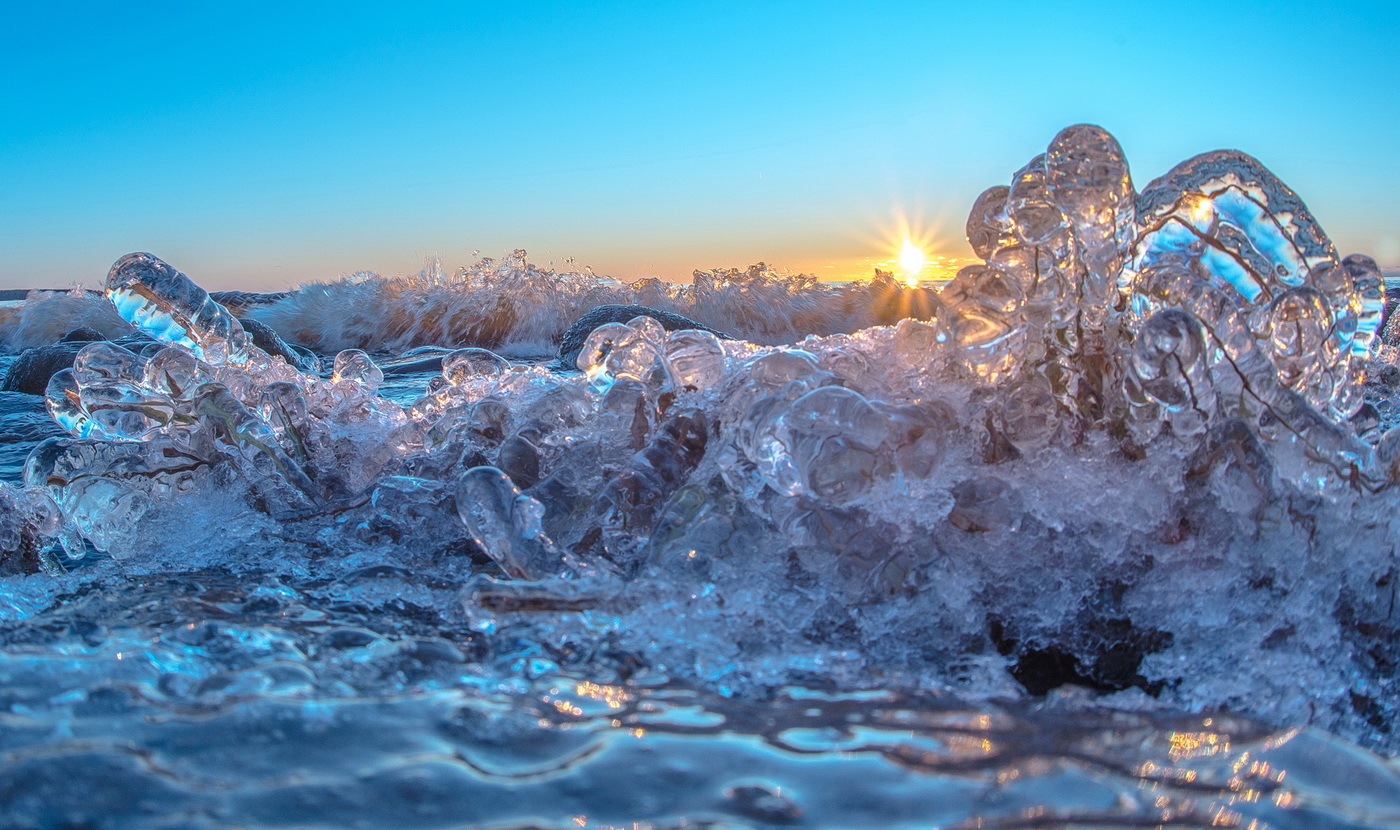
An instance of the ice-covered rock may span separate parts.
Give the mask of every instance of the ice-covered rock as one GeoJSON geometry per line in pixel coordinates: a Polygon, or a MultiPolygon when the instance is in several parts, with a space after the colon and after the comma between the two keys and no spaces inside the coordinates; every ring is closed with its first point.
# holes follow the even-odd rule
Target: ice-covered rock
{"type": "Polygon", "coordinates": [[[565,332],[558,348],[558,360],[561,366],[573,367],[578,360],[580,353],[591,334],[602,325],[613,323],[625,323],[639,317],[645,317],[658,323],[665,331],[692,330],[704,331],[723,339],[732,339],[731,336],[697,323],[679,314],[635,304],[604,304],[591,310],[576,320],[565,332]]]}

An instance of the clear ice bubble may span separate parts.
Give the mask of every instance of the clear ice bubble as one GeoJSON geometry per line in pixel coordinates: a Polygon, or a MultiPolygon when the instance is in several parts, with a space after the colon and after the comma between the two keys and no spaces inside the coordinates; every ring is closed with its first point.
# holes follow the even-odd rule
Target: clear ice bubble
{"type": "MultiPolygon", "coordinates": [[[[1135,430],[1143,441],[1153,438],[1159,421],[1165,420],[1179,437],[1201,434],[1215,410],[1215,398],[1217,394],[1210,370],[1210,348],[1200,321],[1180,309],[1170,308],[1152,315],[1139,332],[1123,383],[1128,402],[1142,423],[1135,430]]],[[[1232,381],[1239,376],[1233,373],[1227,377],[1232,381]]]]}
{"type": "Polygon", "coordinates": [[[51,376],[46,388],[46,408],[56,423],[75,437],[80,438],[91,437],[101,429],[88,415],[81,402],[80,392],[73,370],[67,367],[51,376]]]}
{"type": "Polygon", "coordinates": [[[445,357],[442,363],[442,376],[453,386],[464,386],[473,379],[495,377],[502,375],[510,370],[509,361],[488,349],[469,348],[455,351],[445,357]]]}
{"type": "Polygon", "coordinates": [[[629,320],[627,324],[637,335],[659,346],[664,346],[667,342],[667,334],[663,326],[653,317],[645,315],[640,315],[629,320]]]}
{"type": "Polygon", "coordinates": [[[335,356],[331,380],[336,383],[351,383],[359,385],[369,395],[377,391],[384,378],[383,372],[368,354],[358,349],[348,349],[340,352],[335,356]]]}
{"type": "Polygon", "coordinates": [[[594,389],[604,393],[617,378],[632,378],[657,391],[672,388],[673,382],[666,357],[667,341],[664,329],[651,317],[637,317],[633,322],[642,321],[640,330],[628,324],[610,323],[597,327],[586,340],[576,360],[577,367],[585,373],[594,389]]]}
{"type": "Polygon", "coordinates": [[[1356,390],[1362,377],[1360,362],[1369,351],[1379,322],[1377,289],[1364,262],[1339,263],[1333,247],[1299,197],[1256,160],[1238,151],[1218,151],[1191,158],[1149,185],[1137,200],[1139,234],[1119,280],[1139,314],[1151,307],[1186,307],[1211,329],[1234,328],[1230,309],[1269,308],[1267,313],[1247,312],[1246,321],[1257,337],[1270,341],[1266,354],[1283,362],[1275,367],[1280,382],[1297,387],[1336,418],[1349,417],[1362,402],[1356,390]],[[1311,362],[1324,365],[1305,370],[1290,354],[1311,336],[1305,320],[1329,319],[1331,334],[1319,339],[1324,349],[1311,362]],[[1314,290],[1322,305],[1285,295],[1296,289],[1314,290]],[[1300,327],[1287,332],[1289,316],[1298,316],[1300,327]],[[1281,342],[1273,339],[1277,322],[1285,327],[1281,342]]]}
{"type": "Polygon", "coordinates": [[[1360,254],[1351,254],[1342,260],[1342,268],[1350,278],[1360,307],[1355,310],[1357,318],[1356,330],[1353,336],[1353,356],[1358,359],[1367,359],[1375,352],[1379,339],[1378,334],[1386,303],[1386,295],[1384,279],[1374,259],[1360,254]]]}
{"type": "Polygon", "coordinates": [[[858,501],[868,493],[875,482],[880,448],[890,434],[889,419],[859,393],[840,387],[822,387],[806,394],[792,403],[782,417],[782,442],[786,448],[804,491],[831,504],[846,505],[858,501]]]}
{"type": "Polygon", "coordinates": [[[309,455],[305,436],[309,416],[305,390],[294,383],[280,381],[269,384],[262,389],[256,412],[281,440],[281,445],[288,450],[299,463],[304,463],[309,455]]]}
{"type": "Polygon", "coordinates": [[[1103,302],[1109,295],[1134,236],[1136,196],[1125,156],[1117,141],[1106,131],[1096,125],[1080,124],[1063,129],[1051,142],[1046,155],[1046,182],[1052,199],[1070,221],[1078,248],[1078,256],[1086,269],[1084,295],[1093,303],[1103,302]]]}
{"type": "Polygon", "coordinates": [[[166,346],[151,356],[143,371],[142,386],[175,400],[187,400],[200,384],[210,379],[210,375],[189,350],[180,346],[166,346]]]}
{"type": "Polygon", "coordinates": [[[1013,176],[1007,198],[1007,213],[1016,236],[1026,245],[1033,246],[1044,244],[1054,234],[1067,225],[1066,217],[1051,196],[1047,183],[1046,156],[1042,154],[1036,157],[1013,176]]]}
{"type": "Polygon", "coordinates": [[[1189,313],[1175,309],[1169,309],[1157,313],[1147,320],[1138,334],[1130,362],[1131,370],[1129,378],[1153,401],[1170,411],[1209,408],[1207,348],[1203,326],[1189,313]]]}
{"type": "Polygon", "coordinates": [[[1325,408],[1333,397],[1337,380],[1332,372],[1344,355],[1329,304],[1319,292],[1307,287],[1295,287],[1282,292],[1267,306],[1265,318],[1259,328],[1281,385],[1301,393],[1313,406],[1325,408]]]}
{"type": "Polygon", "coordinates": [[[1060,416],[1058,404],[1049,383],[1040,378],[1029,378],[1015,383],[1000,392],[1000,415],[1006,436],[1018,449],[1024,452],[1045,446],[1052,442],[1060,427],[1060,416]]]}
{"type": "Polygon", "coordinates": [[[917,403],[894,405],[882,402],[872,402],[887,418],[889,433],[885,447],[893,452],[893,458],[899,472],[907,479],[927,478],[944,458],[950,433],[958,427],[958,416],[952,407],[940,401],[922,400],[917,403]]]}
{"type": "Polygon", "coordinates": [[[276,432],[254,414],[221,383],[212,382],[201,385],[194,398],[194,412],[203,419],[207,429],[211,430],[221,448],[236,458],[242,458],[254,463],[265,461],[278,476],[314,504],[322,501],[319,491],[299,464],[282,447],[276,432]]]}
{"type": "Polygon", "coordinates": [[[33,450],[26,461],[24,476],[26,486],[47,492],[69,520],[97,551],[111,551],[115,557],[125,555],[127,541],[139,532],[139,523],[154,504],[153,493],[179,487],[179,481],[195,475],[198,465],[185,456],[174,453],[151,460],[143,443],[68,439],[48,439],[33,450]]]}
{"type": "Polygon", "coordinates": [[[171,399],[142,385],[148,364],[147,359],[113,343],[99,340],[83,348],[76,357],[72,371],[77,388],[80,407],[103,436],[125,440],[144,440],[174,417],[175,405],[171,399]]]}
{"type": "Polygon", "coordinates": [[[96,341],[82,348],[75,357],[73,368],[76,379],[80,387],[111,380],[121,380],[142,379],[147,359],[123,347],[108,341],[96,341]]]}
{"type": "Polygon", "coordinates": [[[745,365],[749,383],[767,392],[791,387],[797,392],[789,396],[795,398],[809,389],[824,384],[831,376],[821,368],[819,359],[808,351],[797,349],[782,349],[758,356],[745,365]]]}
{"type": "Polygon", "coordinates": [[[614,374],[608,361],[613,352],[632,337],[635,331],[623,323],[607,323],[594,329],[586,340],[576,359],[576,367],[587,376],[591,384],[600,390],[605,389],[612,381],[614,374]]]}
{"type": "Polygon", "coordinates": [[[667,339],[667,359],[671,372],[679,386],[689,389],[704,390],[712,388],[723,378],[725,365],[725,353],[719,340],[713,333],[692,329],[672,331],[667,339]]]}
{"type": "Polygon", "coordinates": [[[1014,368],[1025,337],[1024,312],[1025,295],[1018,281],[1000,269],[989,265],[972,265],[961,269],[955,278],[944,290],[944,298],[953,314],[951,341],[958,350],[965,365],[975,374],[992,381],[1004,376],[1014,368]]]}
{"type": "Polygon", "coordinates": [[[984,191],[975,201],[966,223],[966,233],[968,240],[976,255],[988,261],[998,251],[1017,242],[1006,209],[1010,188],[1004,185],[996,185],[984,191]]]}

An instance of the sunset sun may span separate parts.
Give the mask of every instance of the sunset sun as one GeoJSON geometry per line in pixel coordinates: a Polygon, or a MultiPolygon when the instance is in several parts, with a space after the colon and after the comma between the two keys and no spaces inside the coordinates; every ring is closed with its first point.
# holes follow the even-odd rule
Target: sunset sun
{"type": "Polygon", "coordinates": [[[898,256],[898,264],[904,275],[904,280],[911,288],[918,284],[922,272],[928,262],[928,258],[925,252],[909,238],[905,237],[902,243],[900,252],[898,256]]]}

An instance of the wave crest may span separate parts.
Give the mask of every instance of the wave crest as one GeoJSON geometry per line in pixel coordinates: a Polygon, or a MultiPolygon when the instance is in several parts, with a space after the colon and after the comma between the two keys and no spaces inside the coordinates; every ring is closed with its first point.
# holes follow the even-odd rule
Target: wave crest
{"type": "Polygon", "coordinates": [[[898,319],[930,304],[931,290],[904,288],[882,271],[870,282],[826,285],[810,274],[784,275],[762,262],[744,269],[697,270],[688,286],[647,277],[627,285],[587,270],[558,272],[531,263],[520,249],[499,261],[487,257],[448,276],[433,262],[416,275],[388,277],[364,272],[334,282],[308,284],[276,301],[251,310],[250,315],[298,343],[326,354],[349,348],[395,352],[426,345],[490,348],[511,355],[551,353],[572,321],[600,304],[635,304],[673,312],[750,341],[771,345],[795,342],[808,335],[846,333],[898,319]]]}

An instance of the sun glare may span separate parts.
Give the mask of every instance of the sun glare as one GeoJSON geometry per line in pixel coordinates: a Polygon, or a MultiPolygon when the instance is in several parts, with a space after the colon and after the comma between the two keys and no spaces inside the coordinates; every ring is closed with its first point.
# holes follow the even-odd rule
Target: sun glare
{"type": "Polygon", "coordinates": [[[916,287],[920,280],[920,276],[928,261],[926,253],[907,236],[903,241],[898,258],[899,265],[904,274],[905,282],[911,287],[916,287]]]}
{"type": "Polygon", "coordinates": [[[965,255],[958,255],[947,250],[948,242],[942,234],[940,220],[926,221],[918,217],[911,217],[897,210],[892,220],[884,224],[866,239],[870,249],[882,252],[883,258],[867,257],[860,261],[860,266],[852,270],[851,280],[870,279],[872,265],[876,272],[885,273],[911,289],[926,287],[935,289],[952,278],[960,267],[976,261],[965,255]]]}

